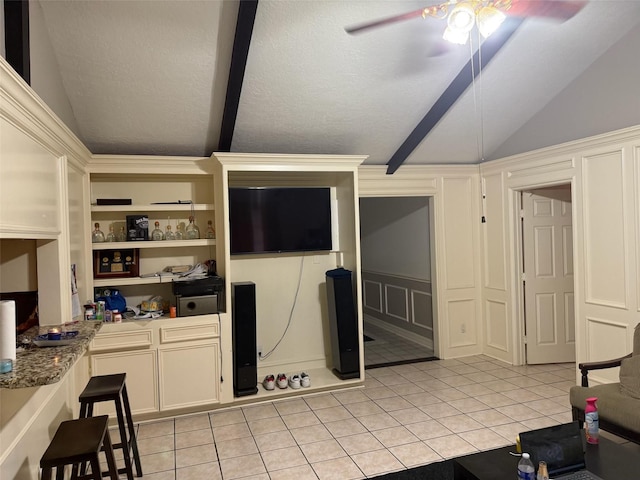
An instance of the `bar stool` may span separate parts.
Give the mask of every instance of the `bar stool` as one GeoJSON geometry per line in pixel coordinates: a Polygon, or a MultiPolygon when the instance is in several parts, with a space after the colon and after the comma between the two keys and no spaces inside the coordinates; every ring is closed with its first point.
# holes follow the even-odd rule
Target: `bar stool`
{"type": "Polygon", "coordinates": [[[101,449],[105,451],[109,472],[103,472],[113,480],[117,480],[118,476],[113,449],[108,430],[108,415],[65,421],[60,424],[49,446],[40,460],[40,466],[42,470],[42,480],[50,480],[52,476],[52,469],[56,467],[56,480],[62,480],[64,476],[64,466],[87,462],[91,464],[91,474],[73,478],[101,480],[103,473],[100,468],[99,455],[101,449]]]}
{"type": "MultiPolygon", "coordinates": [[[[132,418],[125,380],[126,374],[120,373],[111,375],[93,376],[79,397],[80,404],[80,418],[92,417],[95,403],[113,401],[115,405],[120,436],[120,442],[113,445],[114,449],[122,448],[125,467],[117,469],[118,473],[126,473],[128,480],[133,480],[133,472],[131,460],[131,450],[133,450],[133,457],[137,476],[142,477],[142,471],[136,438],[135,427],[132,418]]],[[[82,463],[81,475],[84,475],[86,464],[82,463]]]]}

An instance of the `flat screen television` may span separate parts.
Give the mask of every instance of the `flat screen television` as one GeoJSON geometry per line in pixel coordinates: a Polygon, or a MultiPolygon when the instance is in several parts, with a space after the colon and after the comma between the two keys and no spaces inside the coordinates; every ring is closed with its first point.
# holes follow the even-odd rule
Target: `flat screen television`
{"type": "Polygon", "coordinates": [[[229,195],[230,254],[249,254],[283,252],[322,251],[332,250],[331,192],[329,187],[230,187],[229,195]]]}

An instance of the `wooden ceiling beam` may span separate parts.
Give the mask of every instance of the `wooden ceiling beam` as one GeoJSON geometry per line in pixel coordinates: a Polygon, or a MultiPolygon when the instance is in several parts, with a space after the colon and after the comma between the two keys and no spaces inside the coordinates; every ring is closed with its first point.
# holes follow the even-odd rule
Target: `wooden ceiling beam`
{"type": "MultiPolygon", "coordinates": [[[[387,163],[387,174],[393,174],[405,161],[458,100],[481,71],[480,64],[480,52],[476,51],[473,56],[462,69],[398,149],[387,163]]],[[[483,70],[522,24],[525,19],[510,17],[503,23],[501,27],[482,43],[481,49],[483,70]]]]}
{"type": "Polygon", "coordinates": [[[236,122],[240,98],[252,35],[258,4],[258,0],[240,0],[233,47],[222,120],[218,151],[230,151],[236,122]]]}

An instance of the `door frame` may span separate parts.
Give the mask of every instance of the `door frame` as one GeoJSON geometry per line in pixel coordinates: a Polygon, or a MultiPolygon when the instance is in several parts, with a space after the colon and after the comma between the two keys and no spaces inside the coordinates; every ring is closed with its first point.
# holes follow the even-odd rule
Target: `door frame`
{"type": "MultiPolygon", "coordinates": [[[[388,195],[381,193],[382,194],[364,195],[358,197],[359,202],[365,198],[391,198],[406,197],[410,198],[419,197],[426,197],[428,201],[429,226],[430,264],[432,309],[433,327],[433,355],[440,358],[440,334],[438,314],[438,271],[436,259],[436,221],[437,209],[435,204],[438,199],[438,195],[431,193],[418,193],[396,194],[388,195]]],[[[362,267],[362,258],[360,258],[360,263],[362,267]]],[[[359,255],[362,256],[361,250],[359,255]]]]}
{"type": "Polygon", "coordinates": [[[521,280],[523,269],[524,254],[520,212],[522,206],[520,197],[521,193],[540,188],[569,185],[571,190],[572,233],[574,276],[574,311],[577,316],[578,308],[576,290],[577,275],[575,273],[577,245],[576,222],[576,207],[577,197],[575,177],[560,179],[550,182],[532,183],[508,188],[509,208],[509,230],[511,249],[511,261],[515,268],[511,276],[512,318],[512,333],[513,359],[514,365],[526,365],[526,353],[524,336],[525,322],[524,286],[521,280]]]}

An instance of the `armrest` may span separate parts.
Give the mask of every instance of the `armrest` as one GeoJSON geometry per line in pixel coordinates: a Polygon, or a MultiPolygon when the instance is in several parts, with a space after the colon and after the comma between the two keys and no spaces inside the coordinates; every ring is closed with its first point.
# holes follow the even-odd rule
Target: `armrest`
{"type": "Polygon", "coordinates": [[[593,362],[588,362],[580,363],[579,366],[582,376],[582,383],[581,381],[583,387],[588,387],[588,372],[592,370],[606,369],[620,366],[622,361],[623,360],[632,356],[630,352],[628,355],[615,359],[605,361],[593,362]]]}

